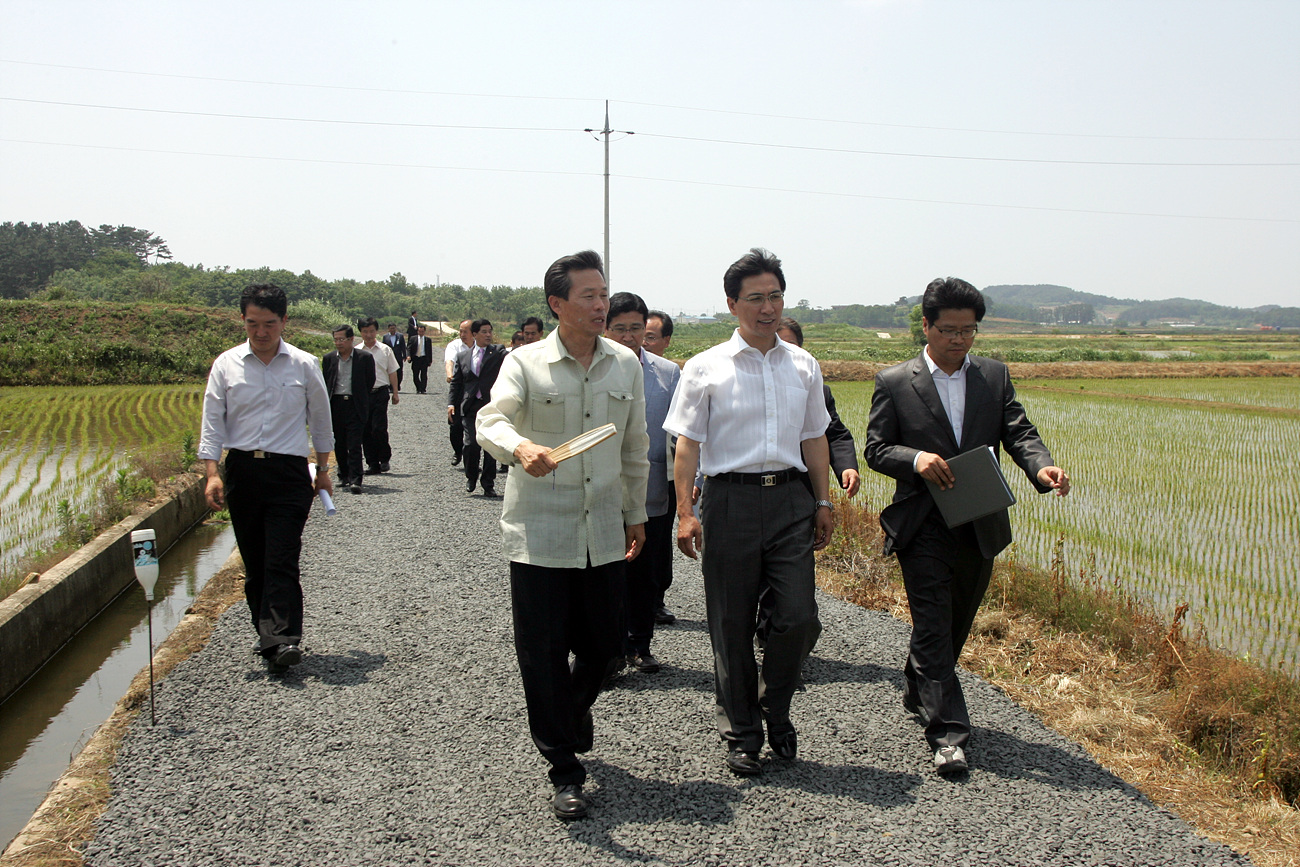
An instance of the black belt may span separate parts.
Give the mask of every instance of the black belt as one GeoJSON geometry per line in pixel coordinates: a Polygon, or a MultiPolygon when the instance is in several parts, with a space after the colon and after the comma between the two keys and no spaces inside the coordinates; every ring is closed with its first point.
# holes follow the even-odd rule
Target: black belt
{"type": "Polygon", "coordinates": [[[350,400],[352,396],[349,394],[340,394],[336,393],[331,395],[331,399],[335,399],[335,398],[343,400],[350,400]]]}
{"type": "Polygon", "coordinates": [[[308,460],[304,456],[267,452],[263,450],[241,450],[231,448],[228,454],[243,457],[248,457],[258,459],[264,459],[268,458],[282,460],[291,460],[304,461],[308,460]]]}
{"type": "Polygon", "coordinates": [[[712,475],[707,477],[709,479],[749,485],[768,487],[787,483],[796,480],[802,475],[801,471],[793,468],[764,473],[749,473],[731,472],[712,475]]]}

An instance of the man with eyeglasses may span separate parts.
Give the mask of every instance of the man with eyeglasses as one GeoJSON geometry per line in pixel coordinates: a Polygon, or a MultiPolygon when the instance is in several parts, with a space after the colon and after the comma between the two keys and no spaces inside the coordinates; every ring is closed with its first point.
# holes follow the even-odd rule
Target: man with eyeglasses
{"type": "Polygon", "coordinates": [[[702,554],[708,624],[714,654],[717,725],[728,750],[725,764],[742,777],[762,772],[759,756],[765,736],[776,758],[794,760],[798,743],[789,710],[801,667],[821,632],[814,590],[814,551],[827,546],[833,531],[832,505],[829,500],[829,451],[825,434],[829,421],[818,363],[803,349],[778,339],[786,283],[779,258],[756,247],[729,268],[722,279],[728,307],[739,323],[730,340],[693,357],[686,365],[663,428],[678,436],[674,466],[680,550],[692,559],[702,554]],[[770,586],[774,597],[762,669],[757,666],[753,646],[759,593],[770,586]],[[705,474],[698,521],[693,511],[692,491],[697,465],[705,474]],[[805,471],[811,476],[812,492],[800,482],[805,471]]]}
{"type": "Polygon", "coordinates": [[[932,280],[922,298],[922,327],[927,343],[919,357],[883,370],[876,376],[864,456],[871,469],[897,479],[893,502],[879,514],[886,539],[884,553],[896,553],[902,572],[913,624],[904,673],[903,707],[922,721],[936,771],[944,775],[968,770],[966,752],[971,724],[955,666],[991,577],[994,557],[1012,541],[1007,509],[950,529],[943,520],[926,485],[927,478],[945,490],[958,483],[946,459],[983,447],[1004,448],[1039,492],[1069,493],[1069,477],[1054,461],[1016,397],[1005,363],[968,354],[987,306],[980,292],[966,281],[951,277],[932,280]]]}

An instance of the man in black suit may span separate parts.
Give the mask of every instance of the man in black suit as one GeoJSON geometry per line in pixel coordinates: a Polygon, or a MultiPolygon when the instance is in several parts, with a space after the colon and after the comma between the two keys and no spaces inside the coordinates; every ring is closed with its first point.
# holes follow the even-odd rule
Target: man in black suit
{"type": "Polygon", "coordinates": [[[410,338],[406,346],[405,355],[409,360],[417,393],[422,394],[426,393],[427,388],[428,372],[433,359],[433,350],[432,343],[426,335],[426,326],[420,324],[416,335],[410,338]]]}
{"type": "Polygon", "coordinates": [[[449,393],[447,412],[449,421],[453,420],[458,407],[463,421],[464,441],[462,456],[464,460],[467,492],[473,492],[480,479],[480,456],[482,459],[482,487],[484,496],[493,498],[497,468],[496,459],[489,453],[483,451],[475,436],[475,425],[478,412],[490,399],[490,392],[507,354],[503,346],[492,343],[493,329],[491,322],[485,318],[472,321],[470,328],[475,344],[456,359],[449,393]]]}
{"type": "Polygon", "coordinates": [[[994,557],[1012,541],[1007,509],[949,529],[925,484],[927,479],[945,490],[959,484],[946,459],[982,447],[1004,448],[1040,493],[1053,490],[1063,497],[1070,489],[1069,476],[1057,466],[1017,399],[1005,363],[968,354],[986,308],[982,295],[970,283],[951,277],[931,281],[922,299],[922,325],[927,344],[919,357],[883,370],[876,375],[865,450],[867,466],[898,481],[892,503],[879,514],[886,538],[884,553],[896,553],[902,572],[913,624],[905,671],[904,707],[921,718],[938,773],[966,771],[970,721],[955,667],[991,575],[994,557]]]}
{"type": "Polygon", "coordinates": [[[398,364],[397,377],[399,392],[404,376],[403,364],[406,359],[407,353],[406,341],[397,331],[397,323],[389,323],[387,333],[381,338],[384,343],[390,347],[398,364]]]}
{"type": "Polygon", "coordinates": [[[416,312],[413,309],[408,317],[406,331],[408,338],[415,336],[420,325],[416,312]]]}
{"type": "Polygon", "coordinates": [[[344,324],[334,330],[333,337],[336,349],[323,357],[322,364],[323,373],[330,399],[331,418],[335,434],[335,450],[339,483],[350,487],[353,494],[360,494],[364,474],[363,437],[369,411],[369,402],[376,375],[374,358],[370,353],[354,350],[353,342],[354,334],[352,326],[344,324]]]}

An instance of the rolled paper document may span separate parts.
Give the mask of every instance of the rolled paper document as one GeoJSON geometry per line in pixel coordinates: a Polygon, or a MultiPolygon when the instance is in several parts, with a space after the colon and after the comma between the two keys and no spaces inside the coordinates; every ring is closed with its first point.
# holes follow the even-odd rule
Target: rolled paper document
{"type": "Polygon", "coordinates": [[[154,591],[159,572],[155,530],[150,529],[132,531],[131,538],[135,575],[145,592],[147,601],[153,602],[154,591]]]}
{"type": "MultiPolygon", "coordinates": [[[[337,509],[328,491],[320,490],[318,495],[327,516],[328,517],[333,517],[337,515],[337,509]]],[[[314,486],[317,473],[316,466],[314,463],[309,463],[309,473],[314,486]]]]}
{"type": "Polygon", "coordinates": [[[610,423],[583,433],[549,451],[549,456],[557,463],[580,454],[617,434],[617,429],[614,424],[610,423]]]}

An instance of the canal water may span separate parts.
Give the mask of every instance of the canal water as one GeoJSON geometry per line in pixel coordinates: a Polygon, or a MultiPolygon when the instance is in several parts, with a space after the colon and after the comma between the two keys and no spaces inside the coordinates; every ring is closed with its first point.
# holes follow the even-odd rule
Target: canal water
{"type": "MultiPolygon", "coordinates": [[[[143,590],[135,582],[0,707],[0,851],[18,834],[72,759],[123,696],[135,675],[149,663],[147,608],[143,590]]],[[[211,575],[220,569],[235,547],[234,536],[228,525],[200,525],[184,536],[162,555],[153,611],[153,634],[156,648],[178,624],[211,575]]]]}

